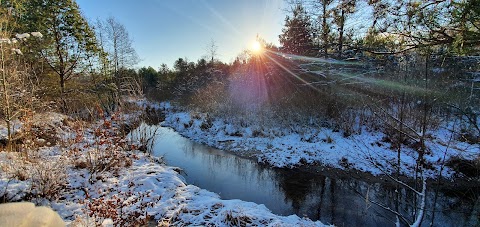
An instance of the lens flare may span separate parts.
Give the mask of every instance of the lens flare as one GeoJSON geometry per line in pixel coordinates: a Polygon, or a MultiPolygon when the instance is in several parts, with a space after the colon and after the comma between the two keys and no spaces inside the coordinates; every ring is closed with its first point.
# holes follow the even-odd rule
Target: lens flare
{"type": "Polygon", "coordinates": [[[255,40],[255,41],[252,42],[250,46],[250,51],[255,54],[260,54],[263,50],[263,48],[260,42],[255,40]]]}

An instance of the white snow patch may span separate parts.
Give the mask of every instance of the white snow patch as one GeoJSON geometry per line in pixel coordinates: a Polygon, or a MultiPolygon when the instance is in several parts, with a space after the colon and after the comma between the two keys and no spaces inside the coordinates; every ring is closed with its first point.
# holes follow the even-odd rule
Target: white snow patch
{"type": "MultiPolygon", "coordinates": [[[[397,155],[396,151],[391,149],[391,143],[383,142],[384,134],[380,132],[372,132],[364,128],[361,133],[344,137],[342,132],[335,132],[328,128],[321,128],[310,126],[302,126],[302,132],[295,132],[291,129],[272,126],[271,128],[242,127],[227,119],[215,119],[212,127],[206,129],[201,127],[202,123],[207,121],[205,115],[196,113],[192,114],[171,107],[166,113],[166,118],[162,126],[171,127],[184,136],[193,140],[218,148],[235,152],[253,151],[259,162],[264,162],[276,167],[286,167],[290,168],[306,164],[319,163],[328,166],[343,169],[352,168],[378,175],[392,170],[384,167],[396,161],[397,155]],[[225,141],[233,141],[226,144],[225,141]],[[196,119],[192,120],[193,115],[196,119]]],[[[459,156],[471,160],[478,157],[479,146],[453,140],[451,145],[447,148],[451,133],[447,127],[432,133],[436,136],[427,143],[432,153],[426,156],[426,160],[439,165],[434,165],[434,169],[426,171],[429,177],[434,177],[438,175],[445,151],[446,160],[455,156],[459,156]]],[[[403,146],[401,155],[402,163],[402,173],[412,177],[415,171],[410,167],[416,164],[417,153],[411,148],[403,146]]],[[[441,174],[445,177],[452,176],[453,172],[446,166],[441,174]]]]}
{"type": "MultiPolygon", "coordinates": [[[[128,159],[132,161],[130,165],[115,171],[107,171],[97,172],[93,174],[87,169],[74,166],[75,161],[87,160],[89,145],[99,140],[94,136],[95,128],[86,128],[80,131],[65,127],[63,123],[66,116],[50,113],[33,117],[36,124],[59,127],[57,132],[63,134],[71,142],[80,132],[83,138],[81,142],[77,142],[66,147],[58,145],[51,147],[43,147],[33,153],[44,163],[52,163],[50,167],[55,169],[56,164],[63,164],[65,168],[60,179],[66,179],[68,187],[63,189],[61,197],[52,201],[42,198],[36,198],[34,202],[52,207],[69,224],[83,223],[92,224],[93,218],[87,216],[89,204],[96,206],[103,201],[115,203],[119,201],[124,205],[121,209],[124,216],[130,214],[140,214],[137,218],[145,218],[146,214],[154,219],[175,226],[197,226],[214,225],[218,226],[239,225],[266,226],[325,226],[319,221],[313,221],[293,215],[284,217],[274,214],[263,205],[237,200],[222,200],[219,195],[197,187],[193,185],[186,185],[184,178],[177,173],[178,168],[164,165],[158,159],[147,154],[135,151],[122,151],[128,159]]],[[[37,165],[17,153],[0,152],[0,196],[4,196],[9,200],[23,200],[27,193],[35,193],[36,189],[31,187],[35,184],[29,176],[35,176],[37,165]],[[25,173],[26,179],[17,179],[20,173],[25,173]]],[[[192,118],[186,113],[178,113],[174,118],[178,125],[191,124],[192,118]]],[[[111,218],[97,218],[97,223],[106,226],[116,225],[111,218]]],[[[166,109],[170,108],[168,104],[162,104],[161,107],[166,109]]],[[[105,146],[99,146],[95,148],[104,150],[105,146]]],[[[100,126],[104,124],[100,122],[95,125],[100,126]]],[[[196,122],[194,127],[200,127],[196,122]]],[[[4,128],[0,126],[2,133],[4,128]]],[[[102,208],[106,205],[98,205],[102,208]]]]}

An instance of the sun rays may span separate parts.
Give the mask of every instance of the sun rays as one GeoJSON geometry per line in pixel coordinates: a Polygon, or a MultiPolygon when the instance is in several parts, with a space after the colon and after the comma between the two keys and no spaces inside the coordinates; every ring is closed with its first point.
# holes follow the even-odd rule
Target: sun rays
{"type": "Polygon", "coordinates": [[[371,75],[373,71],[362,67],[363,63],[283,54],[261,45],[261,42],[251,42],[249,50],[250,58],[246,64],[235,72],[236,76],[230,82],[230,95],[235,104],[250,110],[259,110],[272,104],[281,102],[294,96],[300,96],[308,99],[314,95],[327,95],[333,92],[343,97],[355,97],[355,99],[369,99],[370,95],[381,95],[387,92],[405,92],[413,94],[421,94],[432,91],[424,88],[392,79],[381,78],[371,75]],[[317,67],[322,74],[318,73],[317,69],[309,67],[317,67]]]}
{"type": "Polygon", "coordinates": [[[263,47],[261,43],[258,41],[256,40],[251,43],[249,48],[252,53],[252,54],[256,54],[257,55],[262,53],[263,51],[263,47]]]}

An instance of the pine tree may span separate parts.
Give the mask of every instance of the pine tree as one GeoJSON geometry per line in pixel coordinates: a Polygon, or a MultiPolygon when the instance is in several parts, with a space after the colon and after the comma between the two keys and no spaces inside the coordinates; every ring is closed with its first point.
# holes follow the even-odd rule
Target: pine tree
{"type": "Polygon", "coordinates": [[[374,51],[377,53],[400,53],[415,49],[418,50],[426,50],[443,51],[446,53],[454,53],[462,55],[472,53],[478,53],[480,45],[480,0],[460,1],[433,1],[423,0],[410,2],[406,1],[395,1],[380,0],[369,2],[373,10],[373,23],[370,29],[372,34],[379,33],[388,34],[402,41],[398,47],[390,51],[374,51]]]}
{"type": "Polygon", "coordinates": [[[336,10],[333,11],[334,13],[335,24],[337,25],[338,35],[338,57],[342,57],[344,43],[345,35],[345,26],[347,18],[349,15],[354,13],[355,12],[356,0],[340,0],[340,1],[337,6],[336,10]]]}
{"type": "Polygon", "coordinates": [[[58,76],[61,95],[65,111],[66,106],[65,95],[65,82],[77,73],[86,59],[92,56],[98,49],[96,45],[95,34],[81,13],[78,4],[73,0],[32,0],[24,2],[25,12],[21,19],[19,30],[34,31],[38,31],[42,33],[43,37],[42,41],[31,47],[32,59],[36,59],[41,58],[58,76]]]}
{"type": "Polygon", "coordinates": [[[470,52],[478,52],[480,45],[480,0],[472,0],[468,1],[461,1],[452,3],[454,9],[453,9],[451,13],[452,19],[452,23],[451,28],[453,36],[453,46],[456,51],[462,54],[466,54],[470,52]],[[456,32],[454,28],[457,28],[456,32]]]}
{"type": "Polygon", "coordinates": [[[331,17],[331,14],[332,10],[330,9],[331,3],[332,5],[333,0],[319,0],[318,2],[318,6],[320,13],[319,18],[321,26],[320,33],[321,46],[323,50],[323,54],[325,58],[328,57],[328,50],[330,43],[331,25],[329,21],[331,17]]]}
{"type": "Polygon", "coordinates": [[[297,4],[293,11],[293,16],[291,19],[288,15],[285,20],[285,27],[282,31],[282,34],[279,36],[282,47],[281,50],[287,53],[302,55],[307,55],[309,56],[313,54],[314,45],[313,44],[313,40],[312,27],[310,19],[306,11],[301,4],[297,4]]]}

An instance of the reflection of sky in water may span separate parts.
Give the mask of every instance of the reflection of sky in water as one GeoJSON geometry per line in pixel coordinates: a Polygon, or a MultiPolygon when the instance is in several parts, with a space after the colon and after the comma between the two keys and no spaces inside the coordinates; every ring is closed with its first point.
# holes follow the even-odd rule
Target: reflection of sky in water
{"type": "MultiPolygon", "coordinates": [[[[320,220],[325,224],[334,224],[338,226],[394,226],[394,216],[368,201],[360,195],[369,194],[369,200],[380,202],[394,208],[393,200],[387,199],[394,196],[393,190],[378,184],[372,185],[358,180],[341,178],[336,179],[325,176],[320,173],[314,174],[299,170],[276,169],[262,166],[254,161],[236,156],[230,153],[214,149],[191,141],[182,137],[171,129],[158,127],[156,132],[157,136],[155,141],[154,154],[158,156],[163,156],[168,165],[180,167],[185,171],[184,175],[188,183],[215,192],[220,195],[222,199],[238,199],[263,204],[274,213],[284,215],[296,214],[301,217],[305,216],[315,220],[320,220]]],[[[435,218],[436,225],[449,226],[456,226],[469,225],[465,222],[480,214],[479,208],[475,210],[473,201],[465,205],[461,201],[457,201],[455,212],[450,211],[436,213],[435,218]]],[[[439,197],[439,202],[445,207],[438,210],[453,209],[446,206],[456,200],[439,197]]],[[[409,193],[402,193],[402,201],[411,201],[409,193]]],[[[423,225],[430,224],[431,215],[427,215],[423,225]]],[[[405,204],[401,207],[405,210],[411,210],[411,206],[405,204]]],[[[432,192],[428,200],[431,204],[434,196],[432,192]]],[[[478,196],[475,200],[479,203],[478,196]]],[[[152,132],[155,127],[151,127],[152,132]]]]}
{"type": "Polygon", "coordinates": [[[155,141],[154,154],[159,156],[163,156],[168,165],[177,166],[181,167],[185,172],[185,177],[188,183],[193,184],[197,186],[217,193],[224,199],[239,199],[264,204],[270,209],[276,213],[283,214],[292,214],[289,203],[285,204],[285,197],[283,192],[279,189],[278,182],[274,181],[275,176],[275,172],[269,169],[261,167],[253,161],[246,159],[196,143],[182,137],[170,129],[161,129],[172,133],[161,133],[155,141]]]}

